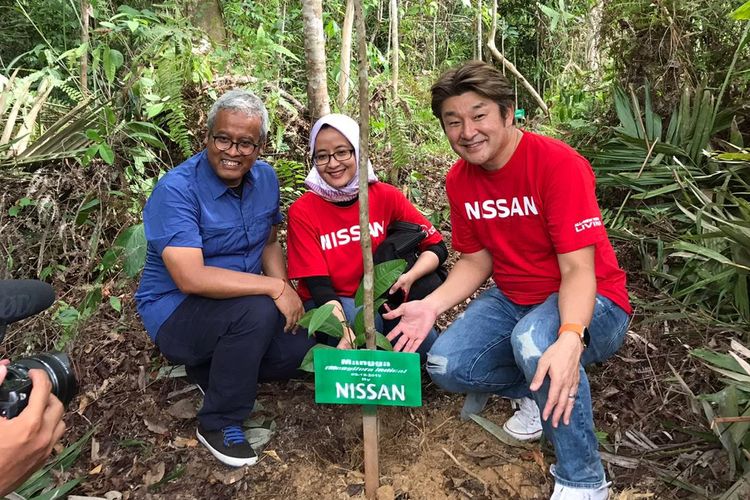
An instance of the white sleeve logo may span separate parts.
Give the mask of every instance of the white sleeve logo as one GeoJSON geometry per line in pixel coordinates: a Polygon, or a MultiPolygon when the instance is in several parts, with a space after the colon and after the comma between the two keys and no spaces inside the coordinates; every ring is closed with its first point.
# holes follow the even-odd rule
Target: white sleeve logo
{"type": "Polygon", "coordinates": [[[603,225],[599,217],[592,217],[594,218],[589,218],[579,222],[574,225],[576,233],[578,233],[590,228],[597,227],[603,225]]]}

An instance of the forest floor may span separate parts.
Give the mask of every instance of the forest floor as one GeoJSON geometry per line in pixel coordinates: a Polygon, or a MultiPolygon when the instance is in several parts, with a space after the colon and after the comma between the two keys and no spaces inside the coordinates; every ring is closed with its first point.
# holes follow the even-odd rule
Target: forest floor
{"type": "MultiPolygon", "coordinates": [[[[274,430],[261,452],[257,465],[232,470],[216,461],[195,439],[195,414],[201,403],[200,393],[182,377],[158,377],[161,368],[167,365],[147,336],[135,312],[132,290],[122,295],[122,313],[103,306],[83,327],[68,347],[77,366],[81,388],[66,416],[68,428],[64,444],[70,444],[94,428],[90,441],[71,469],[57,474],[60,481],[83,477],[73,495],[107,498],[223,499],[238,498],[275,499],[343,499],[364,497],[362,423],[360,406],[316,405],[312,378],[260,385],[258,400],[263,407],[253,417],[265,429],[272,421],[274,430]]],[[[691,403],[690,389],[694,394],[710,392],[707,371],[687,352],[722,335],[688,323],[649,322],[638,309],[621,351],[603,365],[589,367],[595,419],[607,472],[618,498],[681,498],[726,490],[727,457],[709,431],[699,405],[691,403]],[[674,373],[679,373],[684,384],[677,383],[674,373]]],[[[554,483],[548,471],[555,455],[545,443],[527,449],[508,446],[474,422],[463,422],[458,418],[463,396],[442,392],[423,374],[423,406],[414,408],[381,407],[380,411],[380,499],[420,500],[455,499],[548,498],[554,483]]],[[[643,303],[656,296],[641,276],[637,251],[626,243],[615,244],[621,264],[628,270],[630,292],[643,303]]],[[[445,207],[443,188],[445,165],[437,162],[421,183],[423,207],[445,207]]],[[[513,413],[508,400],[492,398],[482,416],[499,425],[513,413]]],[[[444,328],[457,310],[441,319],[444,328]]],[[[65,299],[74,304],[72,293],[65,299]]]]}
{"type": "MultiPolygon", "coordinates": [[[[107,498],[170,498],[343,499],[364,497],[362,423],[360,406],[316,405],[312,378],[261,384],[258,398],[263,408],[253,415],[257,423],[274,421],[275,429],[256,466],[234,469],[221,465],[195,440],[195,414],[201,403],[200,393],[182,377],[156,378],[164,361],[150,342],[134,313],[92,322],[74,352],[83,389],[67,416],[69,443],[95,426],[89,447],[62,479],[86,476],[74,494],[107,498]]],[[[665,482],[671,476],[710,490],[719,487],[727,464],[721,448],[696,437],[702,420],[690,410],[689,401],[672,379],[670,364],[683,373],[692,369],[686,346],[678,342],[679,333],[633,326],[618,354],[601,366],[589,367],[596,425],[602,436],[606,470],[619,499],[652,498],[679,498],[694,496],[665,482]]],[[[555,457],[544,443],[525,450],[504,444],[473,421],[463,423],[458,417],[463,397],[438,390],[423,374],[423,406],[415,408],[380,407],[380,500],[548,498],[553,484],[548,470],[555,457]]],[[[513,413],[507,400],[492,398],[482,416],[499,425],[513,413]]]]}

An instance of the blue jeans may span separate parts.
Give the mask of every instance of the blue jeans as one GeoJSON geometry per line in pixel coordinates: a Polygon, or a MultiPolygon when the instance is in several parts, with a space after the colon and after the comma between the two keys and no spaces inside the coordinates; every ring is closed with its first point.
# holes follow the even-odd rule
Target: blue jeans
{"type": "MultiPolygon", "coordinates": [[[[529,385],[536,371],[539,358],[556,340],[560,324],[557,293],[551,295],[541,304],[524,306],[513,303],[496,287],[492,287],[470,303],[468,307],[436,341],[429,352],[426,369],[435,383],[445,390],[461,393],[474,392],[492,393],[509,398],[532,397],[541,409],[546,405],[549,387],[549,377],[538,391],[531,393],[529,385]]],[[[579,370],[580,382],[569,425],[560,422],[557,428],[553,428],[550,421],[542,421],[544,433],[554,446],[558,462],[552,469],[556,482],[564,486],[580,488],[597,488],[604,484],[605,478],[594,430],[590,389],[588,380],[583,366],[605,360],[617,351],[623,341],[630,319],[627,313],[606,297],[597,294],[593,316],[589,327],[590,343],[583,353],[579,370]]]]}
{"type": "MultiPolygon", "coordinates": [[[[359,310],[355,305],[354,299],[350,297],[343,297],[339,296],[338,299],[341,303],[347,320],[352,325],[359,310]]],[[[433,327],[430,331],[425,339],[416,352],[420,354],[420,358],[424,361],[428,352],[438,337],[436,329],[433,327]]],[[[392,330],[399,321],[395,320],[388,321],[383,319],[381,315],[375,312],[375,330],[386,335],[392,330]]],[[[321,342],[334,346],[338,345],[339,339],[323,334],[319,336],[321,342]]],[[[306,311],[315,307],[315,305],[311,299],[304,304],[306,311]]],[[[396,338],[391,344],[395,344],[396,338]]]]}

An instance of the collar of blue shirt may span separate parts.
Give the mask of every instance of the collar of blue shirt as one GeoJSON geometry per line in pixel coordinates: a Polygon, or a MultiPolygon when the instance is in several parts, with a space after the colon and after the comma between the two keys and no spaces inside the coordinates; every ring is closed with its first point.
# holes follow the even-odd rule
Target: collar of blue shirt
{"type": "MultiPolygon", "coordinates": [[[[206,186],[213,199],[217,199],[230,189],[215,173],[208,160],[206,149],[200,153],[200,157],[196,167],[199,180],[206,186]]],[[[251,168],[245,175],[243,181],[245,185],[244,189],[248,190],[251,189],[255,181],[255,169],[251,168]]]]}

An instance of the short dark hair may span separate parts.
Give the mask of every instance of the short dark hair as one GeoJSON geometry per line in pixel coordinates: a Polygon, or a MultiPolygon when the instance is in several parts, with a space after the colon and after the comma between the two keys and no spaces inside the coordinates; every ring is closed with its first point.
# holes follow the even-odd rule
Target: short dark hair
{"type": "Polygon", "coordinates": [[[438,80],[431,88],[432,99],[431,104],[432,112],[442,125],[442,108],[445,101],[449,98],[469,92],[474,92],[483,97],[492,100],[498,104],[502,118],[506,119],[508,112],[513,112],[515,105],[515,94],[511,85],[507,78],[495,67],[482,61],[468,61],[459,67],[451,69],[442,74],[438,80]]]}

